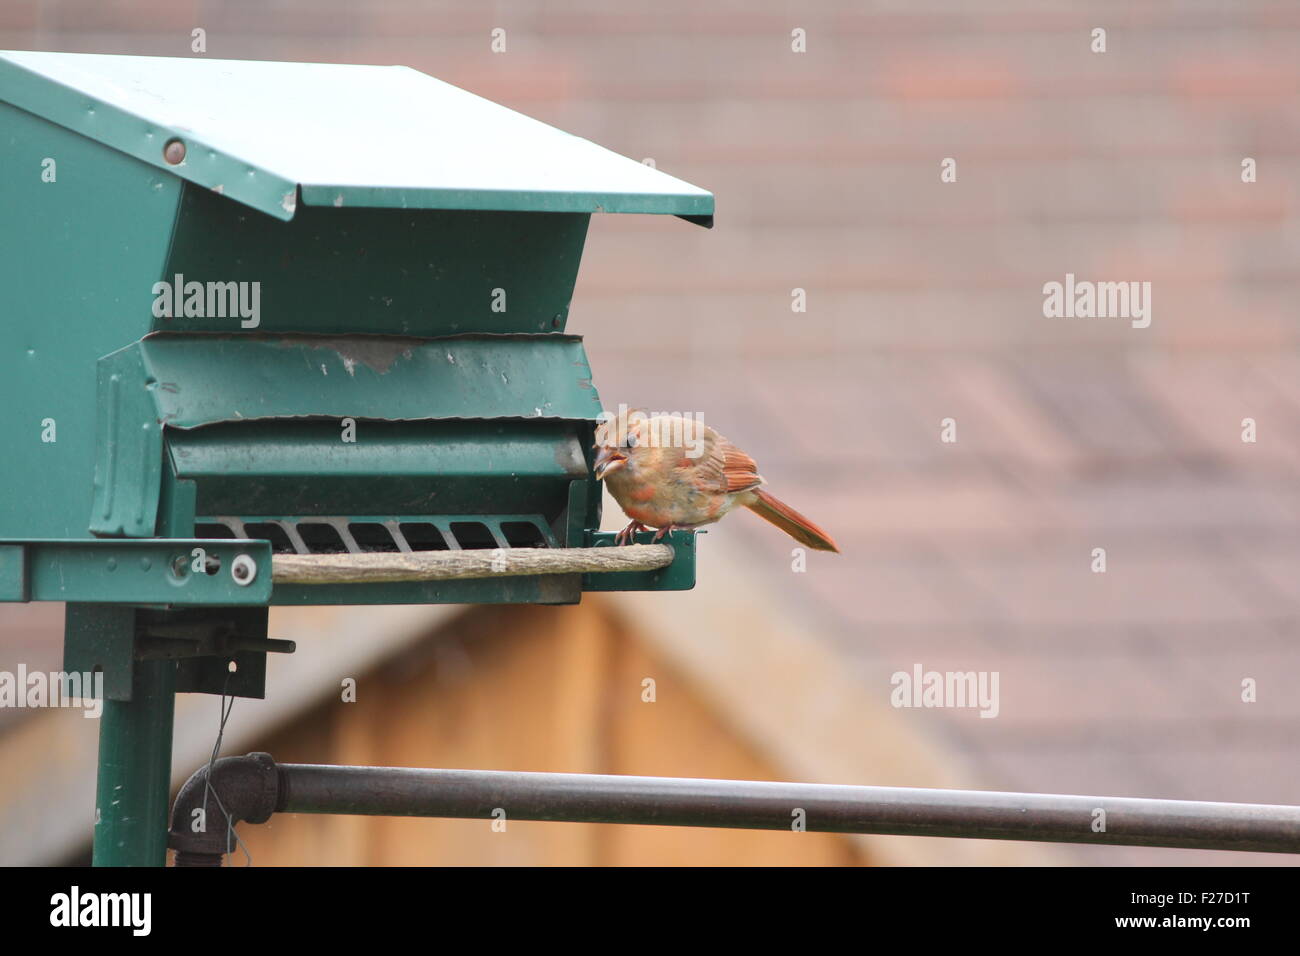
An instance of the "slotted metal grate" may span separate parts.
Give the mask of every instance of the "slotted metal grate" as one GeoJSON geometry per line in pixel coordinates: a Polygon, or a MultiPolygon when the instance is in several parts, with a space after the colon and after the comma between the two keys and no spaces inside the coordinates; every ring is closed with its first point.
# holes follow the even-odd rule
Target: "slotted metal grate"
{"type": "Polygon", "coordinates": [[[443,516],[218,516],[197,518],[195,533],[204,538],[269,540],[274,553],[314,554],[527,548],[555,548],[558,544],[548,524],[540,515],[447,515],[443,516]]]}

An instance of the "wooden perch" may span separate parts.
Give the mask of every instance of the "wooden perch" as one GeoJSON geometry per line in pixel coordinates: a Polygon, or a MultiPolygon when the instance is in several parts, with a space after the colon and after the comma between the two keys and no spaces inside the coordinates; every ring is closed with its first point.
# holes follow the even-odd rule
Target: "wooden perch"
{"type": "Polygon", "coordinates": [[[316,585],[447,580],[547,574],[644,571],[665,567],[673,561],[673,549],[665,544],[635,544],[621,547],[579,548],[566,549],[531,548],[431,551],[405,553],[383,552],[324,554],[276,554],[273,558],[273,584],[316,585]]]}

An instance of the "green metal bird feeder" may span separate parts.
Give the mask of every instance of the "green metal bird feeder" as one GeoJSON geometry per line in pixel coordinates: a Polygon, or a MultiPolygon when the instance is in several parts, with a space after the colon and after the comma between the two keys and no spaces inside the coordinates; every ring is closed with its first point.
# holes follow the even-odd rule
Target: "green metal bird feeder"
{"type": "Polygon", "coordinates": [[[67,601],[64,670],[104,674],[94,860],[103,865],[164,863],[174,692],[264,696],[265,653],[293,649],[267,637],[267,607],[278,604],[576,603],[584,590],[688,589],[694,582],[693,535],[676,531],[665,548],[615,549],[599,528],[601,499],[590,469],[592,433],[601,409],[581,339],[564,330],[591,213],[666,213],[711,226],[714,200],[710,193],[408,68],[12,52],[0,54],[0,236],[0,386],[5,464],[0,471],[0,601],[67,601]]]}

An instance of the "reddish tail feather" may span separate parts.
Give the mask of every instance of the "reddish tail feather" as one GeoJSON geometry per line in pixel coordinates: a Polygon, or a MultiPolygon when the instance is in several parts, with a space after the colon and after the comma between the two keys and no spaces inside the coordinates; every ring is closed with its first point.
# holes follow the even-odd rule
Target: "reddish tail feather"
{"type": "Polygon", "coordinates": [[[760,488],[753,491],[757,500],[747,506],[755,513],[784,531],[797,541],[815,550],[840,552],[832,538],[818,526],[778,499],[760,488]]]}

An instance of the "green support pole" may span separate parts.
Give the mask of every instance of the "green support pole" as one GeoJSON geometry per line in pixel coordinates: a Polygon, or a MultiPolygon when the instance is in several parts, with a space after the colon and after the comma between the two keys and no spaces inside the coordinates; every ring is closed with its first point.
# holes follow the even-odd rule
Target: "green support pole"
{"type": "Polygon", "coordinates": [[[136,661],[131,702],[106,700],[101,718],[93,855],[93,866],[165,866],[169,808],[176,665],[174,661],[136,661]]]}

